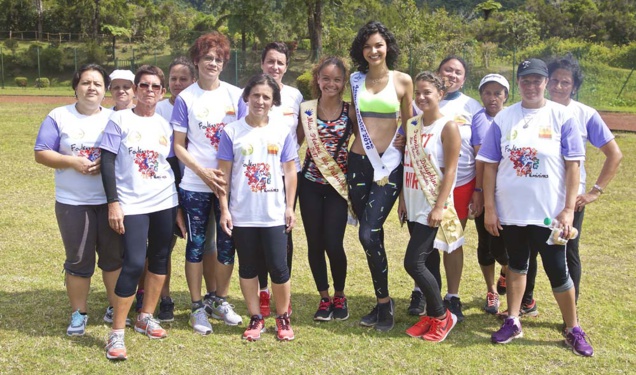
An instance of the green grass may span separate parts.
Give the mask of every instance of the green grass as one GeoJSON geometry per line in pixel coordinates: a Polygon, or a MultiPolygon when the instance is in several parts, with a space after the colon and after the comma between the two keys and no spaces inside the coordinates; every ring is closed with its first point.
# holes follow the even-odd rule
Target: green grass
{"type": "MultiPolygon", "coordinates": [[[[350,302],[351,318],[344,322],[314,323],[312,318],[319,300],[307,262],[305,237],[301,225],[294,231],[295,254],[292,287],[294,313],[291,319],[297,340],[289,343],[277,343],[272,332],[272,319],[267,320],[268,331],[260,342],[248,343],[241,341],[242,327],[228,327],[213,321],[214,334],[207,337],[196,335],[188,325],[189,297],[183,270],[185,242],[178,242],[173,258],[173,296],[176,302],[176,320],[169,328],[169,337],[162,341],[153,341],[127,328],[126,341],[130,360],[122,363],[109,363],[104,357],[104,340],[110,328],[101,320],[106,304],[105,292],[99,276],[95,277],[89,299],[89,323],[87,336],[72,339],[64,335],[70,313],[61,271],[64,254],[54,214],[53,171],[34,162],[32,148],[39,124],[52,107],[35,103],[0,105],[0,183],[3,193],[0,197],[0,326],[0,373],[277,373],[446,373],[450,374],[509,373],[634,373],[636,369],[636,330],[634,326],[636,246],[630,231],[636,222],[635,166],[631,157],[636,151],[636,134],[617,134],[617,140],[626,157],[618,175],[598,202],[587,208],[581,248],[583,267],[582,294],[579,302],[581,323],[591,339],[597,354],[592,358],[580,358],[565,348],[558,330],[561,319],[544,272],[540,269],[536,289],[540,317],[523,321],[525,337],[507,345],[492,345],[488,339],[501,322],[481,311],[486,294],[476,257],[476,237],[473,224],[468,224],[464,274],[460,291],[467,320],[455,328],[444,343],[433,344],[408,337],[403,331],[416,321],[405,313],[413,282],[401,267],[408,237],[406,229],[399,226],[396,215],[392,215],[385,227],[390,269],[389,279],[392,295],[396,300],[396,326],[390,333],[382,334],[358,326],[357,322],[374,304],[373,289],[364,254],[358,242],[355,229],[348,227],[346,239],[349,267],[346,291],[350,302]]],[[[231,289],[231,301],[245,320],[247,315],[235,272],[231,289]]],[[[601,152],[592,149],[588,155],[588,171],[591,176],[597,175],[603,159],[601,152]]]]}

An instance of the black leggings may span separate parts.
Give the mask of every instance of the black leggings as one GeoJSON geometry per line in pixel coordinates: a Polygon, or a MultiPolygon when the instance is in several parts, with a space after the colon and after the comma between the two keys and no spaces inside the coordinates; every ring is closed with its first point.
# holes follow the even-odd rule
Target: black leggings
{"type": "MultiPolygon", "coordinates": [[[[579,232],[577,238],[568,241],[566,245],[566,257],[568,270],[575,287],[575,295],[576,301],[578,301],[579,293],[579,287],[581,278],[582,270],[579,252],[579,242],[582,230],[582,224],[584,216],[584,211],[574,213],[573,225],[579,232]]],[[[523,302],[526,303],[530,303],[533,299],[533,293],[535,285],[537,272],[537,252],[533,251],[530,261],[527,278],[526,289],[524,293],[523,302]]]]}
{"type": "Polygon", "coordinates": [[[147,214],[129,215],[124,216],[124,222],[125,232],[123,236],[124,250],[123,266],[115,288],[115,295],[124,298],[134,295],[147,258],[148,262],[148,272],[159,275],[166,275],[168,260],[170,256],[172,238],[176,217],[177,207],[167,209],[147,214]]]}
{"type": "Polygon", "coordinates": [[[285,232],[285,225],[272,227],[233,227],[233,233],[234,243],[236,247],[239,258],[239,276],[244,279],[252,279],[258,276],[259,269],[263,264],[271,276],[273,284],[284,284],[289,280],[290,276],[286,258],[286,249],[287,235],[285,232]]]}
{"type": "MultiPolygon", "coordinates": [[[[294,250],[292,234],[293,230],[287,233],[287,243],[286,247],[287,257],[287,264],[289,275],[291,276],[292,265],[293,257],[293,250],[294,250]]],[[[262,290],[268,286],[268,271],[264,264],[260,264],[258,270],[259,286],[262,290]]],[[[294,202],[294,212],[296,208],[298,194],[298,188],[294,202]]],[[[297,179],[299,185],[301,173],[297,172],[297,179]]],[[[284,175],[283,177],[283,183],[284,181],[284,175]]]]}
{"type": "Polygon", "coordinates": [[[389,182],[383,186],[378,185],[373,179],[374,175],[373,167],[366,156],[349,152],[347,179],[350,197],[354,212],[359,220],[359,239],[365,251],[374,286],[375,293],[377,298],[385,298],[389,296],[388,285],[388,265],[384,243],[384,236],[383,225],[391,211],[393,206],[401,191],[403,180],[403,168],[401,164],[392,171],[389,176],[389,182]]]}
{"type": "Polygon", "coordinates": [[[508,256],[504,244],[502,236],[496,237],[489,234],[484,225],[484,212],[481,216],[475,217],[475,225],[478,236],[478,242],[477,251],[478,261],[481,266],[490,266],[497,262],[501,265],[504,266],[508,265],[508,256]]]}
{"type": "Polygon", "coordinates": [[[347,201],[329,184],[322,184],[310,181],[302,176],[299,181],[299,203],[308,246],[308,260],[318,292],[329,290],[325,252],[329,258],[330,267],[335,291],[343,291],[345,286],[347,269],[347,258],[343,244],[347,221],[348,211],[347,201]]]}
{"type": "Polygon", "coordinates": [[[530,260],[533,252],[538,252],[541,256],[544,269],[549,279],[553,292],[558,293],[565,292],[573,287],[573,283],[569,275],[566,261],[565,246],[553,245],[549,245],[545,242],[551,234],[551,229],[532,225],[524,226],[502,225],[503,229],[502,234],[509,258],[509,271],[524,274],[528,273],[530,260]]]}
{"type": "Polygon", "coordinates": [[[415,222],[407,222],[411,236],[406,251],[404,262],[404,266],[407,273],[411,276],[426,298],[426,315],[436,317],[443,315],[445,310],[440,292],[439,275],[439,251],[434,249],[434,240],[436,236],[438,228],[434,228],[415,222]],[[426,263],[427,258],[433,254],[437,254],[437,276],[432,273],[433,270],[428,269],[426,263]]]}

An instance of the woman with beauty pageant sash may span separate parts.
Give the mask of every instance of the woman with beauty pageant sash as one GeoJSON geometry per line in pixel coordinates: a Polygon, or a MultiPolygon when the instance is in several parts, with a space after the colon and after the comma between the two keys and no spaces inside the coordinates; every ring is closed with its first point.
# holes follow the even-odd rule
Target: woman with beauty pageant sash
{"type": "Polygon", "coordinates": [[[339,57],[325,57],[313,69],[311,88],[314,95],[318,99],[301,103],[301,120],[302,126],[298,128],[298,138],[300,142],[307,139],[307,149],[304,165],[299,178],[299,201],[307,242],[308,258],[313,277],[321,299],[314,317],[315,321],[346,320],[349,316],[347,302],[344,292],[347,270],[347,258],[343,243],[350,204],[346,178],[349,139],[351,134],[353,115],[349,103],[343,101],[342,97],[347,83],[348,69],[339,57]],[[333,280],[334,294],[332,299],[329,293],[327,266],[325,259],[325,252],[329,260],[333,280]]]}
{"type": "Polygon", "coordinates": [[[377,304],[370,313],[361,318],[360,325],[374,327],[379,331],[388,331],[394,327],[394,307],[388,291],[388,267],[384,239],[383,225],[399,195],[402,185],[402,152],[392,145],[400,126],[399,120],[401,115],[402,126],[411,116],[411,100],[413,85],[411,78],[406,74],[391,70],[395,67],[399,53],[399,49],[394,35],[382,24],[376,21],[371,21],[360,29],[350,48],[350,56],[357,71],[351,75],[352,99],[355,110],[358,126],[354,128],[355,139],[349,153],[347,178],[353,210],[360,224],[359,238],[366,254],[377,300],[377,304]]]}
{"type": "Polygon", "coordinates": [[[458,126],[450,117],[443,116],[438,106],[444,96],[445,86],[441,78],[430,72],[422,72],[416,76],[415,100],[418,107],[423,113],[409,120],[406,126],[406,149],[404,163],[404,188],[400,196],[398,212],[401,221],[407,220],[411,238],[408,244],[404,260],[404,267],[422,292],[426,301],[426,312],[417,323],[405,331],[408,335],[434,342],[442,342],[457,322],[457,317],[445,306],[441,296],[438,282],[426,265],[426,258],[436,250],[451,251],[461,246],[464,241],[462,226],[454,207],[452,191],[456,182],[457,171],[461,138],[458,126]]]}

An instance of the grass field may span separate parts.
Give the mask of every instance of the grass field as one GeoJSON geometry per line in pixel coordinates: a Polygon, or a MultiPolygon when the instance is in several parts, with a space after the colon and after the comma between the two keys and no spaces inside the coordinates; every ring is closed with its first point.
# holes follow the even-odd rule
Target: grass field
{"type": "MultiPolygon", "coordinates": [[[[391,332],[382,334],[358,326],[358,321],[374,304],[373,289],[364,254],[358,242],[355,229],[349,227],[346,238],[349,267],[346,291],[350,302],[351,319],[341,322],[315,323],[312,318],[319,300],[307,262],[305,237],[301,225],[294,231],[295,254],[292,287],[294,313],[291,319],[297,340],[280,344],[274,337],[271,318],[266,323],[268,331],[260,342],[248,343],[240,339],[244,327],[228,327],[213,321],[214,334],[204,337],[194,334],[188,324],[189,296],[183,271],[185,242],[180,241],[173,255],[173,297],[176,302],[176,320],[168,329],[169,337],[161,341],[153,341],[128,329],[126,335],[129,361],[111,364],[104,356],[104,344],[109,328],[102,320],[107,298],[100,277],[94,279],[89,300],[89,324],[86,336],[71,339],[64,334],[71,314],[63,282],[62,266],[64,254],[53,210],[54,202],[53,170],[34,163],[32,149],[39,125],[52,106],[33,103],[0,105],[0,184],[3,192],[0,199],[0,374],[61,373],[166,373],[449,373],[460,374],[520,373],[598,373],[627,374],[636,372],[636,330],[634,323],[636,300],[636,244],[630,232],[636,222],[635,166],[631,157],[636,151],[636,134],[616,134],[625,157],[619,173],[600,200],[586,210],[581,250],[583,269],[582,291],[579,303],[581,324],[590,337],[596,353],[594,358],[577,357],[565,347],[558,330],[562,322],[544,272],[539,271],[535,296],[541,316],[523,320],[525,337],[507,345],[490,344],[490,334],[499,327],[500,321],[482,312],[485,296],[485,289],[476,258],[476,237],[473,224],[468,224],[464,274],[460,291],[467,320],[455,328],[443,343],[433,344],[408,337],[403,331],[416,321],[406,313],[412,282],[401,266],[408,237],[406,229],[400,229],[396,215],[392,215],[385,227],[390,269],[389,279],[391,292],[396,301],[396,326],[391,332]]],[[[231,301],[246,321],[247,317],[235,273],[231,290],[231,301]]],[[[596,177],[602,162],[602,153],[591,149],[588,155],[588,174],[596,177]]]]}

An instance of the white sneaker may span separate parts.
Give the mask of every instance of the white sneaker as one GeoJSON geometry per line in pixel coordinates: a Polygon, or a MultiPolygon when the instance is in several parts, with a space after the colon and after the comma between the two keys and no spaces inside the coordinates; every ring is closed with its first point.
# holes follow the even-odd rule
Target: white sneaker
{"type": "MultiPolygon", "coordinates": [[[[113,322],[114,313],[114,309],[112,306],[108,306],[106,309],[103,319],[106,323],[112,324],[113,322]]],[[[125,325],[128,327],[132,327],[132,323],[131,319],[127,317],[125,325]]]]}
{"type": "Polygon", "coordinates": [[[213,311],[211,316],[216,319],[223,320],[226,325],[233,326],[237,325],[242,324],[242,317],[234,311],[234,306],[225,301],[220,304],[215,303],[213,307],[213,311]]]}
{"type": "Polygon", "coordinates": [[[212,316],[214,306],[216,298],[216,296],[208,293],[204,296],[203,301],[205,311],[208,316],[212,316]]]}
{"type": "Polygon", "coordinates": [[[203,306],[192,313],[190,317],[189,323],[193,328],[196,333],[203,335],[207,335],[212,333],[212,327],[208,320],[208,317],[203,306]]]}
{"type": "Polygon", "coordinates": [[[67,329],[67,336],[80,336],[84,335],[88,318],[87,314],[82,315],[78,309],[73,313],[71,317],[71,321],[67,329]]]}

